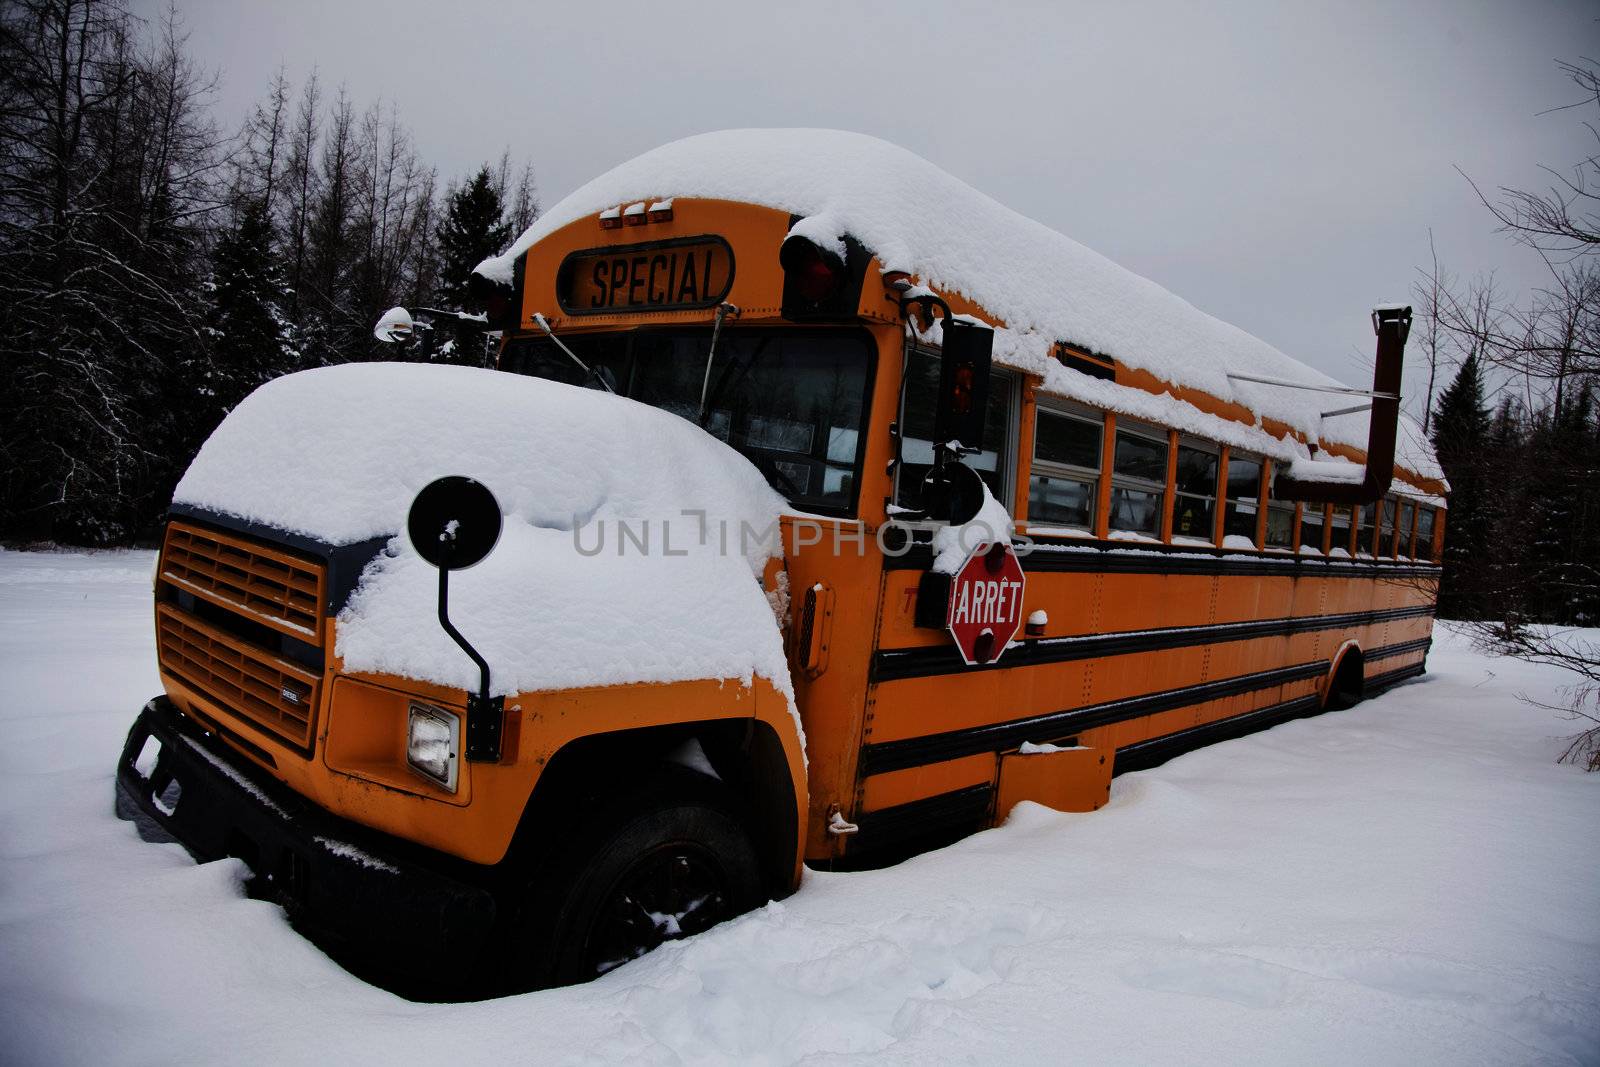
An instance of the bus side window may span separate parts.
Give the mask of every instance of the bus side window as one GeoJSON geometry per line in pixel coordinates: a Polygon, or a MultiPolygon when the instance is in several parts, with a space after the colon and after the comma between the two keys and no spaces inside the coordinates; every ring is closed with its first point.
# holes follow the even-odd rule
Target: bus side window
{"type": "Polygon", "coordinates": [[[1371,556],[1374,538],[1377,504],[1356,505],[1356,526],[1357,532],[1356,555],[1362,555],[1371,556]]]}
{"type": "Polygon", "coordinates": [[[1139,534],[1154,538],[1159,536],[1165,499],[1168,450],[1169,445],[1166,433],[1119,419],[1116,424],[1116,431],[1109,526],[1112,530],[1139,534]]]}
{"type": "Polygon", "coordinates": [[[1214,544],[1215,512],[1218,485],[1219,453],[1217,446],[1181,439],[1178,450],[1173,529],[1174,539],[1181,538],[1214,544]]]}
{"type": "Polygon", "coordinates": [[[1330,525],[1331,534],[1330,538],[1329,555],[1350,556],[1351,512],[1350,507],[1332,506],[1330,525]]]}
{"type": "MultiPolygon", "coordinates": [[[[902,428],[901,464],[896,477],[896,501],[901,507],[919,509],[921,481],[932,465],[934,416],[941,368],[938,353],[919,349],[912,352],[907,365],[900,424],[902,428]]],[[[997,500],[1011,510],[1010,455],[1013,449],[1011,428],[1016,378],[1007,372],[995,371],[991,375],[980,453],[964,457],[962,462],[976,470],[997,500]]]]}
{"type": "Polygon", "coordinates": [[[1430,561],[1433,557],[1433,544],[1435,529],[1436,511],[1432,508],[1425,507],[1419,509],[1417,520],[1416,549],[1417,558],[1430,561]]]}
{"type": "Polygon", "coordinates": [[[1242,538],[1253,548],[1256,543],[1256,526],[1260,497],[1262,466],[1259,459],[1238,453],[1230,453],[1227,471],[1226,503],[1224,517],[1224,545],[1229,537],[1242,538]]]}
{"type": "Polygon", "coordinates": [[[1034,458],[1030,474],[1028,512],[1029,521],[1093,531],[1098,493],[1104,424],[1103,416],[1052,409],[1040,406],[1036,414],[1034,458]]]}
{"type": "Polygon", "coordinates": [[[1400,504],[1399,537],[1397,556],[1410,557],[1414,556],[1412,539],[1413,535],[1414,506],[1409,500],[1400,504]]]}
{"type": "Polygon", "coordinates": [[[1397,506],[1396,499],[1391,496],[1383,498],[1379,531],[1379,541],[1375,555],[1384,556],[1395,556],[1395,545],[1397,506]]]}
{"type": "Polygon", "coordinates": [[[1304,552],[1314,552],[1321,554],[1325,524],[1326,505],[1306,503],[1302,507],[1300,534],[1300,550],[1304,552]]]}
{"type": "Polygon", "coordinates": [[[1268,486],[1267,519],[1265,530],[1265,548],[1290,549],[1296,547],[1293,542],[1293,529],[1296,504],[1276,499],[1268,486]]]}

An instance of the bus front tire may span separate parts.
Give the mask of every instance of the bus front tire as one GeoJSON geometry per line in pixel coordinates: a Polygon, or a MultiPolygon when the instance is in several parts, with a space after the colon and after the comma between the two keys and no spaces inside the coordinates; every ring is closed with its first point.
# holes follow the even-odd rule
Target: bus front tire
{"type": "Polygon", "coordinates": [[[690,936],[758,906],[764,899],[760,865],[750,837],[708,778],[674,774],[646,789],[633,800],[576,825],[567,859],[534,878],[542,890],[529,893],[530,908],[517,941],[522,985],[551,986],[588,981],[642,955],[666,941],[690,936]]]}

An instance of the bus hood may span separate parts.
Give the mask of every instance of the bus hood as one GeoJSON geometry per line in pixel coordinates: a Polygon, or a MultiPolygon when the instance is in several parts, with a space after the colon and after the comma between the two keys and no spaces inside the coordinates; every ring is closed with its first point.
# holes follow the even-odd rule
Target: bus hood
{"type": "Polygon", "coordinates": [[[379,363],[345,365],[293,374],[264,385],[237,407],[208,439],[175,491],[174,504],[234,517],[334,546],[388,537],[338,616],[336,651],[347,670],[381,672],[465,689],[476,685],[476,670],[435,621],[437,572],[417,555],[403,532],[411,500],[424,485],[446,473],[472,476],[495,492],[506,518],[499,544],[482,564],[451,576],[451,617],[490,661],[497,694],[629,683],[761,676],[790,692],[780,632],[760,579],[769,559],[781,552],[777,521],[786,505],[745,458],[686,420],[628,399],[497,371],[433,365],[379,363]]]}

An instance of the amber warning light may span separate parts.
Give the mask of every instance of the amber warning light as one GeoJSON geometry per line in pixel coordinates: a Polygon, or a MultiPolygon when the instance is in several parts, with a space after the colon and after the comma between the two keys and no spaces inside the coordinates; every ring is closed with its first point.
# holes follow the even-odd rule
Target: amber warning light
{"type": "Polygon", "coordinates": [[[597,217],[601,230],[615,230],[625,226],[632,227],[671,222],[674,218],[672,197],[652,202],[642,201],[611,207],[600,212],[597,217]]]}

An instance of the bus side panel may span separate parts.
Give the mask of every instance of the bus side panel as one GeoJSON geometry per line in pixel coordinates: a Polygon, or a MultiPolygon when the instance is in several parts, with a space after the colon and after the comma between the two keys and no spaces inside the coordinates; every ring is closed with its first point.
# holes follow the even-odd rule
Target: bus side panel
{"type": "MultiPolygon", "coordinates": [[[[1107,752],[1280,705],[1299,714],[1318,706],[1333,660],[1348,640],[1381,660],[1366,669],[1369,679],[1421,664],[1432,627],[1433,581],[1410,578],[1381,578],[1339,567],[1319,575],[1314,564],[1304,577],[1251,573],[1197,574],[1029,571],[1024,611],[1045,610],[1050,618],[1044,635],[1009,653],[1014,664],[1035,650],[1053,649],[1054,661],[976,670],[937,653],[950,644],[944,632],[913,625],[919,570],[892,570],[885,575],[880,644],[886,651],[921,650],[915,667],[900,666],[873,681],[863,736],[861,811],[869,814],[981,787],[996,788],[1001,757],[1022,742],[1069,742],[1107,752]],[[1116,650],[1074,658],[1060,639],[1127,635],[1116,650]],[[1071,726],[1075,713],[1095,715],[1083,730],[1071,726]],[[1316,616],[1339,616],[1320,628],[1316,616]],[[1398,618],[1385,616],[1409,610],[1418,613],[1398,618]],[[990,728],[1005,724],[1003,738],[990,728]]],[[[1287,557],[1262,556],[1263,569],[1287,557]]]]}

